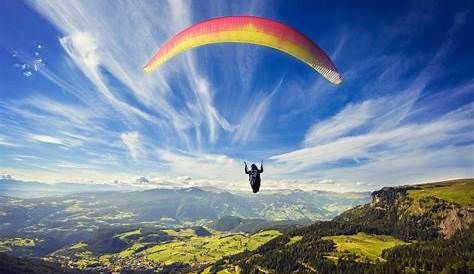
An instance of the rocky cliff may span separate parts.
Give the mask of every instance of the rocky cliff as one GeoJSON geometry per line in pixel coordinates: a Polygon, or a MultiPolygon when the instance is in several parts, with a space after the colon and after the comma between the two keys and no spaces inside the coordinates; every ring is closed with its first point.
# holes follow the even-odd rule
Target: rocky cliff
{"type": "Polygon", "coordinates": [[[445,238],[450,238],[457,230],[469,228],[470,223],[474,222],[474,208],[471,201],[473,198],[471,193],[474,186],[474,180],[469,179],[457,180],[429,184],[397,187],[386,187],[378,191],[373,192],[370,207],[376,210],[390,211],[394,210],[399,220],[410,217],[419,217],[423,219],[427,218],[432,220],[439,233],[445,238]]]}

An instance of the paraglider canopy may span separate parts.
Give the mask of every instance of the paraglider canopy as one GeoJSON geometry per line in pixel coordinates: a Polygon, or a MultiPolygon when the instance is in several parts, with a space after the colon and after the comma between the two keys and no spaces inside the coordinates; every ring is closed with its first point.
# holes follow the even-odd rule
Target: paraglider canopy
{"type": "Polygon", "coordinates": [[[229,16],[216,18],[200,22],[187,28],[174,36],[162,45],[154,55],[144,67],[144,72],[150,72],[169,60],[174,56],[189,49],[213,43],[241,43],[254,44],[273,48],[288,54],[302,61],[310,66],[333,84],[340,84],[342,81],[341,77],[333,63],[327,55],[318,45],[303,34],[291,27],[282,23],[269,19],[251,16],[229,16]]]}

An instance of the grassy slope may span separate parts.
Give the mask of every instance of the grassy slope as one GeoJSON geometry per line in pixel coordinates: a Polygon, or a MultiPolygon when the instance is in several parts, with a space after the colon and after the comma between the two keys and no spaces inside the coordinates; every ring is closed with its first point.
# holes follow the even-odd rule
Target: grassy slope
{"type": "Polygon", "coordinates": [[[287,245],[291,245],[296,243],[303,239],[303,237],[301,236],[293,236],[292,238],[291,236],[289,243],[288,241],[287,245]]]}
{"type": "Polygon", "coordinates": [[[474,179],[464,179],[460,180],[456,180],[444,182],[426,184],[422,185],[418,185],[419,189],[411,190],[408,191],[408,195],[416,201],[426,197],[435,197],[449,202],[458,204],[462,206],[474,206],[474,179]]]}
{"type": "Polygon", "coordinates": [[[140,235],[141,233],[140,229],[136,229],[138,230],[135,230],[123,233],[120,234],[115,236],[116,237],[121,238],[119,239],[124,239],[130,236],[136,235],[140,235]]]}
{"type": "Polygon", "coordinates": [[[4,239],[0,239],[0,252],[12,251],[13,248],[18,247],[34,247],[36,244],[34,239],[26,238],[20,238],[16,238],[4,239]]]}
{"type": "Polygon", "coordinates": [[[73,245],[68,248],[70,249],[78,249],[87,247],[87,244],[82,242],[78,242],[80,243],[73,244],[73,245]]]}
{"type": "Polygon", "coordinates": [[[172,229],[164,229],[163,232],[166,232],[168,235],[176,237],[192,237],[196,236],[196,233],[194,229],[190,228],[186,228],[184,229],[180,229],[176,230],[172,229]]]}
{"type": "Polygon", "coordinates": [[[171,264],[176,262],[189,263],[193,262],[208,263],[215,261],[225,256],[236,254],[248,250],[254,250],[262,244],[280,235],[280,231],[273,230],[261,232],[248,236],[237,234],[219,237],[214,236],[204,237],[194,237],[188,240],[160,244],[150,248],[145,251],[147,258],[162,264],[171,264]]]}
{"type": "Polygon", "coordinates": [[[88,245],[82,242],[79,242],[57,250],[51,254],[52,258],[54,256],[61,258],[60,260],[62,263],[64,265],[71,268],[77,268],[82,269],[90,265],[97,264],[99,261],[97,257],[88,249],[88,245]]]}
{"type": "Polygon", "coordinates": [[[136,252],[136,250],[144,246],[143,244],[139,243],[132,243],[134,244],[130,247],[124,250],[117,254],[121,258],[126,258],[132,255],[136,252]]]}
{"type": "Polygon", "coordinates": [[[409,244],[401,240],[397,239],[392,236],[382,235],[377,235],[362,233],[358,233],[354,235],[349,235],[327,236],[322,239],[328,240],[332,240],[336,245],[337,251],[336,256],[341,254],[346,251],[348,251],[353,254],[360,256],[361,260],[366,261],[372,261],[383,260],[381,257],[383,250],[404,244],[409,244]]]}

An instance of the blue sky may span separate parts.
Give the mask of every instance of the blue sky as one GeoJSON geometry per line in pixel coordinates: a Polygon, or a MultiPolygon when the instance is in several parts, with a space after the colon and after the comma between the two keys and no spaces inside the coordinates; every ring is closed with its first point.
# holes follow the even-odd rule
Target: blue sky
{"type": "Polygon", "coordinates": [[[241,162],[265,162],[264,185],[272,189],[296,188],[343,191],[376,189],[381,186],[474,176],[474,81],[471,73],[474,62],[474,28],[472,5],[467,1],[398,1],[388,2],[280,1],[18,1],[6,0],[0,4],[0,172],[24,180],[112,183],[157,186],[213,186],[231,190],[248,189],[241,162]],[[276,50],[250,45],[221,44],[194,49],[174,58],[151,74],[143,74],[142,67],[163,42],[185,27],[205,19],[227,15],[254,15],[276,19],[298,29],[316,42],[331,56],[344,78],[343,84],[335,87],[301,62],[276,50]]]}

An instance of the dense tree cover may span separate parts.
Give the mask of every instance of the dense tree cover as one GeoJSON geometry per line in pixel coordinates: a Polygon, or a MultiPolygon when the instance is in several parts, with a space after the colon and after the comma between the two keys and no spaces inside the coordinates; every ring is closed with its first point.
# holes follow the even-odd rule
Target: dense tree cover
{"type": "Polygon", "coordinates": [[[458,231],[450,240],[438,239],[427,242],[417,242],[407,246],[393,248],[383,252],[383,256],[387,261],[385,268],[393,269],[396,267],[400,268],[404,267],[415,272],[423,271],[435,273],[474,273],[474,227],[471,226],[468,230],[458,231]]]}
{"type": "Polygon", "coordinates": [[[191,268],[189,264],[178,263],[174,263],[163,267],[163,269],[158,273],[163,274],[184,273],[188,273],[189,272],[191,268]]]}
{"type": "Polygon", "coordinates": [[[216,230],[230,232],[234,232],[255,233],[261,230],[271,230],[275,229],[284,232],[288,232],[296,227],[310,224],[312,221],[306,218],[302,219],[294,220],[281,220],[251,219],[246,219],[238,217],[232,216],[224,216],[215,221],[211,225],[211,227],[216,230]]]}
{"type": "Polygon", "coordinates": [[[337,221],[360,225],[363,232],[378,234],[392,235],[403,240],[409,241],[414,240],[432,240],[439,237],[438,229],[432,215],[432,211],[428,211],[422,214],[401,214],[398,208],[392,207],[384,209],[371,207],[370,205],[364,205],[342,214],[334,219],[337,221]]]}
{"type": "Polygon", "coordinates": [[[404,187],[402,188],[385,188],[372,194],[372,203],[354,208],[343,213],[331,221],[321,221],[305,227],[295,229],[263,245],[253,252],[238,255],[220,261],[211,269],[211,273],[215,273],[227,265],[238,265],[243,273],[259,273],[263,272],[280,273],[419,273],[474,273],[474,227],[458,231],[447,241],[439,231],[439,225],[448,212],[460,206],[432,196],[414,200],[406,192],[412,188],[404,187]],[[401,245],[394,248],[384,250],[382,254],[383,260],[369,263],[348,252],[342,254],[338,253],[339,258],[331,257],[336,250],[334,242],[330,240],[322,240],[323,236],[344,235],[351,235],[359,232],[363,232],[372,234],[391,235],[406,241],[411,241],[411,245],[401,245]],[[290,238],[300,236],[301,240],[291,243],[290,238]]]}
{"type": "MultiPolygon", "coordinates": [[[[230,264],[239,266],[242,273],[258,273],[271,271],[273,273],[418,273],[472,273],[474,269],[474,228],[459,231],[447,241],[442,236],[438,231],[439,223],[448,208],[454,206],[447,202],[434,197],[426,197],[415,201],[407,195],[408,188],[385,188],[372,194],[372,203],[354,208],[343,213],[331,221],[321,221],[305,227],[295,229],[259,247],[256,251],[238,255],[228,258],[230,264]],[[348,252],[341,255],[337,258],[331,256],[331,252],[337,251],[334,242],[330,240],[323,240],[322,236],[349,235],[363,232],[373,234],[391,235],[413,243],[385,250],[382,254],[383,261],[369,263],[348,252]],[[295,236],[302,236],[301,240],[290,244],[290,239],[295,236]]],[[[222,260],[213,267],[211,273],[215,273],[226,265],[226,260],[222,260]]]]}
{"type": "MultiPolygon", "coordinates": [[[[385,261],[376,263],[361,262],[357,257],[349,253],[342,255],[337,262],[326,258],[329,252],[335,251],[335,244],[330,240],[322,240],[321,236],[330,235],[353,234],[365,228],[359,226],[330,221],[316,224],[302,230],[295,230],[293,234],[302,233],[304,239],[292,245],[288,245],[289,237],[285,235],[275,239],[264,245],[254,252],[247,254],[241,254],[233,257],[232,261],[240,266],[242,273],[259,273],[263,270],[270,270],[276,273],[313,273],[317,271],[321,273],[417,273],[421,272],[428,273],[474,273],[474,229],[458,231],[451,239],[445,240],[441,238],[429,241],[421,241],[408,245],[400,246],[384,251],[382,255],[385,261]]],[[[217,266],[216,270],[221,269],[217,266]]]]}
{"type": "Polygon", "coordinates": [[[121,251],[127,247],[127,243],[119,238],[114,237],[117,233],[121,233],[126,231],[129,229],[121,228],[101,228],[93,233],[90,238],[86,241],[90,250],[98,254],[101,253],[112,253],[121,251]]]}
{"type": "Polygon", "coordinates": [[[48,262],[38,259],[18,258],[7,255],[3,253],[0,253],[0,273],[5,274],[18,274],[29,273],[33,274],[66,273],[77,274],[94,273],[96,272],[91,272],[78,270],[74,269],[64,268],[57,264],[48,262]]]}
{"type": "Polygon", "coordinates": [[[202,237],[211,236],[212,234],[212,233],[208,231],[208,230],[203,227],[199,226],[194,226],[196,227],[192,227],[192,228],[195,232],[197,236],[202,237]]]}
{"type": "Polygon", "coordinates": [[[433,240],[440,236],[438,232],[439,224],[446,209],[453,205],[435,197],[426,197],[416,201],[407,195],[407,191],[416,187],[404,187],[402,188],[386,188],[372,193],[372,203],[353,208],[341,214],[333,219],[336,221],[347,222],[363,226],[363,232],[392,235],[405,241],[420,240],[433,240]],[[417,210],[417,212],[412,211],[417,210]]]}

